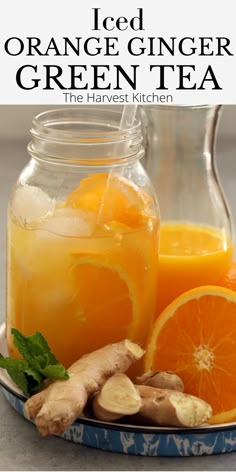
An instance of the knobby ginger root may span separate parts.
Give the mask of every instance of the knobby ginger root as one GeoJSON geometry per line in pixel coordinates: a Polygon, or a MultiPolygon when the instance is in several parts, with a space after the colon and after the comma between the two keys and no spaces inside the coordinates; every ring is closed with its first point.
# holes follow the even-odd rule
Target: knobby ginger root
{"type": "Polygon", "coordinates": [[[141,397],[134,385],[127,375],[119,373],[109,378],[102,387],[100,391],[94,396],[92,403],[93,410],[96,417],[97,418],[103,421],[115,421],[126,415],[132,415],[140,411],[142,404],[141,397]]]}
{"type": "Polygon", "coordinates": [[[142,377],[137,377],[136,382],[138,384],[150,386],[165,389],[169,389],[178,391],[183,392],[184,390],[184,384],[181,378],[174,373],[169,371],[150,371],[140,376],[142,377]]]}
{"type": "Polygon", "coordinates": [[[136,387],[142,399],[142,406],[140,411],[139,411],[137,420],[141,420],[147,424],[150,424],[164,426],[189,427],[194,427],[199,426],[207,422],[212,415],[212,409],[210,405],[198,397],[177,391],[165,389],[161,389],[148,386],[137,385],[136,387]]]}
{"type": "Polygon", "coordinates": [[[138,345],[128,340],[125,340],[118,343],[105,346],[98,350],[83,356],[68,369],[70,378],[67,380],[59,380],[55,381],[44,390],[30,397],[25,404],[25,412],[30,419],[35,421],[37,428],[42,436],[46,436],[50,434],[62,434],[82,413],[89,397],[95,392],[99,390],[106,380],[114,374],[118,372],[125,372],[132,364],[143,356],[144,352],[138,345]]]}
{"type": "Polygon", "coordinates": [[[199,426],[208,421],[212,414],[212,410],[209,404],[197,397],[173,390],[156,388],[144,385],[133,385],[136,398],[138,392],[141,399],[141,405],[137,414],[133,415],[126,402],[125,387],[127,388],[127,398],[129,398],[129,404],[131,404],[132,389],[128,383],[123,382],[122,395],[117,395],[116,392],[120,390],[119,381],[119,376],[115,375],[109,379],[109,389],[106,390],[106,382],[103,386],[100,392],[96,396],[93,404],[95,416],[99,419],[105,420],[109,415],[109,421],[113,421],[123,416],[130,415],[130,422],[163,426],[190,427],[199,426]],[[98,405],[103,408],[99,411],[98,405]],[[115,416],[115,412],[120,414],[115,416]],[[102,394],[105,390],[106,395],[102,394]],[[112,413],[114,416],[112,420],[112,413]]]}

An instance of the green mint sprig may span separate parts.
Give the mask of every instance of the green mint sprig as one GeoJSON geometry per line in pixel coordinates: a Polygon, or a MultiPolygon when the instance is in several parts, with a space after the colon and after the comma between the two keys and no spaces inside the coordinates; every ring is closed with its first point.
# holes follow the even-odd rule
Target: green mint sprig
{"type": "Polygon", "coordinates": [[[47,342],[41,333],[37,332],[30,336],[26,336],[13,327],[11,331],[14,337],[14,343],[18,350],[22,356],[22,359],[14,359],[10,357],[5,357],[0,353],[0,367],[6,369],[9,375],[17,386],[18,386],[27,397],[31,396],[41,388],[42,384],[45,379],[68,379],[69,375],[63,365],[59,363],[56,357],[52,352],[47,342]]]}

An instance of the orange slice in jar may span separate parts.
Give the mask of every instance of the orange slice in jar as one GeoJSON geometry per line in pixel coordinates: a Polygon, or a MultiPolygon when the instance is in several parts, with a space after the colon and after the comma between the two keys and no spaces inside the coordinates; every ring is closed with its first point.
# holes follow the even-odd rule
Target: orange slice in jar
{"type": "Polygon", "coordinates": [[[136,287],[128,273],[120,266],[116,263],[105,259],[96,254],[86,255],[73,254],[71,271],[75,282],[77,304],[78,308],[75,316],[79,325],[79,344],[88,344],[88,339],[92,349],[99,348],[106,344],[116,342],[125,338],[134,339],[137,328],[139,324],[139,315],[140,309],[138,296],[136,287]]]}
{"type": "Polygon", "coordinates": [[[98,223],[106,223],[113,220],[126,224],[131,227],[142,225],[147,219],[146,211],[153,202],[152,198],[145,192],[128,179],[114,174],[102,173],[98,174],[91,174],[86,178],[81,181],[79,187],[72,191],[66,201],[66,207],[79,208],[85,211],[96,212],[98,223]]]}

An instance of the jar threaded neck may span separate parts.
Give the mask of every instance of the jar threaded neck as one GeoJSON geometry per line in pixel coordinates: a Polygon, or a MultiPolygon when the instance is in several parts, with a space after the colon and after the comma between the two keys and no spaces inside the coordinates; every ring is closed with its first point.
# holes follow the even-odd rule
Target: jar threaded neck
{"type": "Polygon", "coordinates": [[[29,153],[34,157],[42,158],[52,160],[56,159],[76,163],[91,163],[108,164],[119,163],[130,160],[139,159],[143,156],[141,125],[139,121],[135,120],[133,126],[122,130],[119,129],[121,115],[120,111],[112,110],[101,107],[83,106],[67,109],[50,110],[36,116],[33,120],[31,130],[32,139],[28,146],[29,153]]]}

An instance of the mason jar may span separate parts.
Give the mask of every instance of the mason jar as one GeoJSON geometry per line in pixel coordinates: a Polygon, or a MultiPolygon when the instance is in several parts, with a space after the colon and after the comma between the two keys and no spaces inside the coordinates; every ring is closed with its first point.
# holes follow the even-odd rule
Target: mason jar
{"type": "Polygon", "coordinates": [[[140,161],[144,154],[140,124],[137,120],[127,129],[120,130],[120,111],[112,108],[78,106],[67,109],[52,110],[39,114],[33,119],[31,131],[32,139],[28,146],[29,162],[21,173],[11,193],[8,212],[7,304],[7,338],[9,354],[14,357],[18,356],[11,333],[13,326],[28,336],[38,331],[43,334],[57,358],[67,368],[82,355],[110,343],[128,338],[143,346],[155,312],[158,265],[159,239],[159,214],[157,198],[153,187],[140,161]]]}

